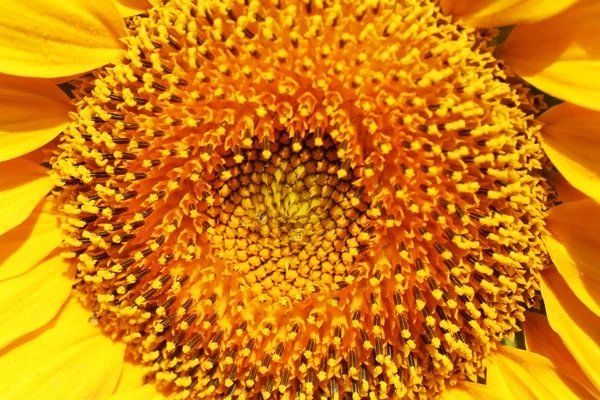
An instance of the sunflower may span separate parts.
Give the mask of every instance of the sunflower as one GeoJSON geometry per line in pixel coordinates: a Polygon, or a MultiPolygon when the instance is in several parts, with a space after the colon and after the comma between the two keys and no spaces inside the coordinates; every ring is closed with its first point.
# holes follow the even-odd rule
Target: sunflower
{"type": "Polygon", "coordinates": [[[600,106],[600,3],[594,0],[342,0],[180,0],[160,1],[8,0],[0,17],[0,388],[3,399],[438,399],[600,399],[600,299],[597,289],[600,278],[595,262],[600,224],[599,146],[600,106]]]}

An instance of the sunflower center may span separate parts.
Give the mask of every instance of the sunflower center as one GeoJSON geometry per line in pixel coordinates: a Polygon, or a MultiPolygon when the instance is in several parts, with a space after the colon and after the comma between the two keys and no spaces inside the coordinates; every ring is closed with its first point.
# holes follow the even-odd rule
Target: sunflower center
{"type": "Polygon", "coordinates": [[[78,269],[77,289],[107,331],[128,343],[131,354],[149,366],[149,378],[177,392],[179,398],[269,398],[274,392],[283,398],[368,398],[435,398],[449,383],[483,374],[485,357],[503,337],[517,331],[525,309],[535,302],[538,273],[546,260],[542,240],[545,196],[538,128],[531,115],[536,99],[487,49],[489,33],[461,26],[440,12],[437,1],[197,1],[166,1],[130,21],[124,60],[75,82],[78,110],[52,163],[58,187],[53,194],[67,233],[65,256],[75,259],[78,269]]]}
{"type": "Polygon", "coordinates": [[[285,303],[303,299],[303,294],[325,290],[346,280],[359,254],[368,249],[373,230],[366,212],[371,204],[363,189],[353,186],[353,170],[339,160],[332,138],[319,133],[308,135],[305,139],[294,141],[285,133],[276,133],[274,142],[259,143],[256,139],[250,148],[218,152],[225,162],[214,175],[206,178],[211,188],[202,194],[206,201],[198,212],[206,215],[206,228],[216,255],[226,261],[227,268],[240,275],[242,289],[248,288],[261,302],[274,301],[285,303]]]}

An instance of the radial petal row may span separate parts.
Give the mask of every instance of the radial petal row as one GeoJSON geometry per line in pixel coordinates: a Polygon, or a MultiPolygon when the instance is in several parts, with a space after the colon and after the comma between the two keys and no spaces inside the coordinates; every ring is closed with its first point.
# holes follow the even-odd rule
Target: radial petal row
{"type": "Polygon", "coordinates": [[[0,72],[12,75],[47,78],[79,74],[115,61],[121,56],[122,44],[119,39],[125,35],[125,25],[112,2],[108,0],[66,0],[49,2],[44,0],[5,0],[2,4],[2,13],[0,13],[0,72]]]}
{"type": "Polygon", "coordinates": [[[563,103],[548,110],[538,119],[544,123],[542,130],[544,150],[554,165],[571,185],[600,203],[600,112],[580,107],[567,103],[563,103]]]}
{"type": "Polygon", "coordinates": [[[498,391],[492,388],[487,385],[465,381],[458,383],[455,388],[450,388],[442,395],[442,400],[478,400],[482,399],[491,400],[507,400],[511,398],[506,396],[506,391],[498,391]]]}
{"type": "Polygon", "coordinates": [[[38,264],[33,270],[26,274],[18,277],[0,282],[0,326],[6,328],[0,330],[0,349],[20,337],[41,327],[54,318],[70,294],[75,271],[74,267],[70,267],[59,255],[54,255],[38,264]]]}
{"type": "Polygon", "coordinates": [[[443,400],[500,400],[520,400],[524,399],[533,400],[590,400],[595,399],[583,385],[566,374],[547,358],[531,352],[517,349],[507,346],[500,346],[498,350],[491,354],[489,358],[485,384],[462,382],[444,394],[443,400]]]}
{"type": "Polygon", "coordinates": [[[558,200],[562,202],[568,202],[581,200],[589,198],[584,194],[576,189],[557,171],[552,171],[554,172],[550,172],[548,181],[556,191],[558,195],[558,200]]]}
{"type": "Polygon", "coordinates": [[[580,383],[588,389],[596,398],[600,398],[600,391],[597,390],[578,365],[576,360],[568,351],[559,335],[551,329],[546,316],[532,312],[528,312],[523,326],[527,350],[541,355],[549,359],[559,370],[580,383]]]}
{"type": "Polygon", "coordinates": [[[487,374],[487,381],[490,387],[499,391],[505,388],[511,393],[504,398],[521,399],[542,400],[554,399],[567,400],[581,400],[594,398],[581,384],[565,375],[550,360],[537,354],[523,350],[516,349],[508,346],[502,346],[491,358],[487,374]]]}
{"type": "Polygon", "coordinates": [[[533,24],[520,24],[515,27],[498,53],[500,57],[506,60],[512,69],[524,79],[541,90],[557,98],[591,109],[600,110],[600,80],[598,76],[600,68],[600,2],[593,0],[582,0],[560,14],[533,24]]]}
{"type": "Polygon", "coordinates": [[[57,87],[49,81],[42,79],[22,78],[0,74],[0,162],[21,156],[42,146],[50,141],[66,128],[70,120],[67,113],[73,109],[69,103],[66,95],[57,87]]]}
{"type": "Polygon", "coordinates": [[[2,236],[0,243],[0,281],[16,277],[29,271],[41,261],[61,243],[62,237],[62,232],[59,226],[59,221],[52,212],[51,203],[41,202],[25,221],[2,236]]]}
{"type": "Polygon", "coordinates": [[[152,384],[147,384],[137,388],[124,391],[119,391],[115,393],[110,397],[106,400],[165,400],[169,398],[162,394],[157,391],[156,385],[152,384]]]}
{"type": "Polygon", "coordinates": [[[470,25],[478,27],[497,27],[521,23],[530,23],[543,20],[559,13],[566,9],[579,0],[442,0],[442,6],[445,12],[461,17],[470,25]]]}
{"type": "Polygon", "coordinates": [[[600,390],[600,372],[597,367],[600,363],[600,348],[598,344],[600,340],[600,318],[584,305],[570,289],[556,269],[547,269],[542,274],[541,291],[545,302],[549,324],[553,330],[559,334],[569,351],[574,357],[581,368],[596,388],[600,390]]]}
{"type": "Polygon", "coordinates": [[[53,185],[46,169],[43,167],[21,158],[17,158],[6,162],[0,163],[0,235],[20,224],[28,217],[39,202],[51,189],[53,185]]]}
{"type": "Polygon", "coordinates": [[[168,399],[158,389],[157,385],[153,383],[145,383],[146,379],[147,367],[141,365],[133,360],[126,359],[124,363],[119,381],[114,393],[108,400],[163,400],[168,399]]]}
{"type": "Polygon", "coordinates": [[[98,327],[88,323],[89,314],[74,298],[65,305],[55,320],[43,328],[20,339],[0,353],[0,388],[3,400],[55,400],[104,400],[113,393],[118,381],[124,356],[125,346],[103,335],[98,327]]]}
{"type": "Polygon", "coordinates": [[[581,302],[593,313],[600,317],[600,294],[597,289],[600,285],[600,267],[598,263],[598,249],[600,245],[600,237],[597,233],[600,229],[600,205],[589,198],[581,201],[564,203],[552,209],[548,217],[548,228],[551,235],[545,238],[545,243],[551,257],[558,270],[570,288],[581,302]]]}
{"type": "Polygon", "coordinates": [[[143,13],[145,11],[152,7],[148,0],[112,0],[117,10],[122,17],[127,17],[143,13]]]}

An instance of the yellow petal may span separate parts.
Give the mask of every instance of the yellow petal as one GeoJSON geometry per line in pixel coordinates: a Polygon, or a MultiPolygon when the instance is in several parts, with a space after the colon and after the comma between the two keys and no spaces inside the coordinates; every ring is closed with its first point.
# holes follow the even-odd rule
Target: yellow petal
{"type": "Polygon", "coordinates": [[[161,393],[158,391],[158,387],[154,384],[145,384],[146,378],[146,367],[139,364],[139,363],[126,359],[123,365],[123,367],[119,381],[113,395],[107,400],[164,400],[168,398],[161,393]]]}
{"type": "Polygon", "coordinates": [[[512,400],[512,395],[504,387],[500,388],[492,387],[488,385],[469,382],[461,382],[454,387],[448,387],[441,397],[441,400],[483,400],[481,399],[490,400],[512,400]]]}
{"type": "Polygon", "coordinates": [[[551,172],[548,179],[549,183],[554,187],[558,195],[558,200],[562,202],[570,202],[584,199],[589,198],[581,192],[574,188],[560,173],[556,172],[551,172]]]}
{"type": "Polygon", "coordinates": [[[125,350],[125,346],[102,335],[99,328],[88,323],[90,313],[82,308],[76,300],[71,299],[61,311],[57,319],[40,330],[29,335],[14,343],[0,354],[0,392],[3,400],[104,400],[113,392],[119,378],[125,350]]]}
{"type": "Polygon", "coordinates": [[[545,123],[542,129],[543,147],[553,164],[568,181],[577,189],[600,203],[600,112],[583,108],[567,103],[563,103],[548,110],[539,119],[545,123]]]}
{"type": "Polygon", "coordinates": [[[553,16],[563,11],[579,0],[454,0],[441,2],[444,13],[462,17],[467,24],[477,27],[498,27],[520,23],[530,23],[539,21],[553,16]]]}
{"type": "Polygon", "coordinates": [[[596,388],[600,390],[600,371],[598,367],[600,363],[600,318],[581,303],[569,288],[556,269],[551,268],[542,272],[541,289],[547,312],[548,321],[553,330],[558,333],[568,349],[584,372],[596,388]]]}
{"type": "Polygon", "coordinates": [[[146,378],[145,367],[134,361],[126,359],[123,364],[123,368],[121,374],[118,384],[114,392],[121,392],[128,391],[139,388],[144,385],[146,378]]]}
{"type": "Polygon", "coordinates": [[[600,246],[600,236],[596,233],[600,231],[600,205],[590,199],[573,202],[565,203],[553,208],[550,212],[548,218],[548,228],[551,234],[545,237],[544,241],[551,257],[558,270],[569,286],[582,303],[586,305],[593,313],[600,316],[600,293],[598,289],[600,285],[600,266],[598,262],[598,250],[600,246]]]}
{"type": "Polygon", "coordinates": [[[70,294],[75,270],[68,265],[60,256],[56,255],[40,263],[32,270],[24,275],[0,282],[0,327],[0,349],[18,338],[43,326],[54,318],[70,294]]]}
{"type": "Polygon", "coordinates": [[[0,74],[0,162],[15,158],[30,152],[44,145],[49,142],[67,127],[70,120],[67,113],[73,109],[64,93],[48,80],[16,77],[0,74]]]}
{"type": "Polygon", "coordinates": [[[131,16],[140,14],[148,10],[152,7],[148,0],[113,0],[113,2],[120,15],[125,18],[131,16]]]}
{"type": "Polygon", "coordinates": [[[501,48],[497,53],[500,57],[506,59],[512,69],[527,81],[541,90],[557,98],[591,109],[600,110],[600,80],[597,75],[600,69],[600,3],[596,0],[582,0],[562,13],[537,23],[525,25],[517,25],[501,48]]]}
{"type": "Polygon", "coordinates": [[[138,388],[125,391],[120,391],[116,392],[110,397],[106,400],[164,400],[168,399],[168,397],[159,392],[155,384],[147,384],[138,388]]]}
{"type": "Polygon", "coordinates": [[[512,393],[512,398],[516,400],[548,400],[552,399],[561,400],[590,400],[594,398],[582,385],[563,374],[546,358],[532,352],[513,348],[508,346],[501,346],[498,350],[490,355],[490,361],[487,373],[487,382],[491,387],[500,388],[505,388],[512,393]]]}
{"type": "Polygon", "coordinates": [[[600,393],[583,372],[572,355],[568,351],[559,335],[555,332],[551,328],[546,317],[537,313],[529,312],[526,315],[526,320],[523,324],[523,328],[527,349],[548,358],[560,371],[574,380],[582,384],[591,393],[597,398],[600,398],[600,393]]]}
{"type": "Polygon", "coordinates": [[[24,155],[21,158],[34,163],[34,164],[41,165],[45,162],[48,162],[58,149],[58,145],[60,145],[60,140],[61,136],[59,135],[45,145],[36,149],[35,150],[24,155]]]}
{"type": "Polygon", "coordinates": [[[32,213],[28,219],[2,236],[0,243],[0,281],[15,277],[24,273],[31,269],[41,261],[62,242],[62,232],[59,226],[57,215],[52,214],[51,203],[43,201],[32,213]]]}
{"type": "Polygon", "coordinates": [[[125,35],[125,26],[111,0],[64,0],[58,1],[36,0],[3,0],[0,16],[0,72],[12,75],[47,78],[79,74],[103,66],[120,58],[123,45],[118,39],[125,35]]]}
{"type": "Polygon", "coordinates": [[[39,202],[51,189],[53,185],[51,180],[48,174],[48,170],[43,167],[20,158],[0,163],[0,235],[18,225],[28,217],[39,202]]]}

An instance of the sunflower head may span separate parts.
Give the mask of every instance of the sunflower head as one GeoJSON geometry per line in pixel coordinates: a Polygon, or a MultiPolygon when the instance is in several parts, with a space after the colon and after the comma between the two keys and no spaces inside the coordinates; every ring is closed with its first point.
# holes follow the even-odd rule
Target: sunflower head
{"type": "Polygon", "coordinates": [[[78,262],[77,288],[107,331],[127,342],[132,355],[146,363],[154,379],[175,388],[180,398],[213,396],[338,398],[348,392],[352,398],[431,398],[459,379],[472,378],[483,371],[482,360],[503,337],[517,331],[525,309],[534,303],[538,275],[546,258],[540,239],[544,226],[546,188],[538,172],[542,167],[538,127],[528,112],[540,104],[485,48],[494,31],[475,31],[442,15],[435,1],[375,2],[201,1],[178,0],[155,6],[147,16],[130,19],[125,58],[77,84],[77,110],[52,163],[57,184],[54,199],[69,237],[65,254],[78,262]]]}

